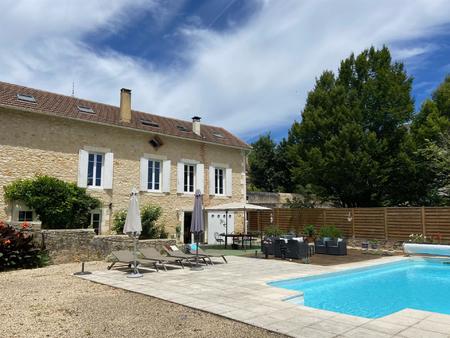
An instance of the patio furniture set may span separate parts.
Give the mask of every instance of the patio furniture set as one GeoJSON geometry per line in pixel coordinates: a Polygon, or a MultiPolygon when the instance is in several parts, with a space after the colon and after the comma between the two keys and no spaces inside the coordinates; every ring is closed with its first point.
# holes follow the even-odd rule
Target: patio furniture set
{"type": "Polygon", "coordinates": [[[267,259],[270,256],[275,256],[276,258],[289,259],[304,259],[308,260],[312,255],[317,254],[340,255],[347,255],[347,243],[345,239],[335,239],[327,238],[319,239],[313,242],[303,237],[296,237],[288,235],[281,237],[265,237],[261,244],[261,250],[267,259]]]}
{"type": "MultiPolygon", "coordinates": [[[[167,270],[167,265],[177,265],[183,269],[186,263],[192,266],[197,257],[195,254],[183,251],[175,245],[170,246],[162,246],[166,255],[161,254],[157,249],[151,247],[138,249],[137,267],[143,267],[155,269],[158,272],[161,265],[166,272],[167,270]]],[[[132,251],[124,250],[120,250],[111,252],[112,258],[112,263],[107,269],[109,270],[117,264],[124,265],[131,269],[134,268],[134,256],[132,251]]],[[[198,258],[206,265],[214,265],[212,258],[222,258],[226,264],[227,262],[226,258],[222,255],[218,255],[208,254],[198,247],[198,258]]]]}

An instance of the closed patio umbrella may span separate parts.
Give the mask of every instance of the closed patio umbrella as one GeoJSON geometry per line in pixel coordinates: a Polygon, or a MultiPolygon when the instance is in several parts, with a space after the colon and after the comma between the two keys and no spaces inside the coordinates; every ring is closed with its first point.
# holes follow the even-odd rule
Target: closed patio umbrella
{"type": "Polygon", "coordinates": [[[139,236],[142,231],[141,219],[139,205],[138,196],[138,192],[136,188],[133,188],[130,197],[129,205],[126,219],[123,231],[123,233],[133,238],[133,242],[134,250],[133,248],[134,261],[134,265],[133,272],[127,276],[133,278],[142,277],[137,267],[137,240],[139,236]]]}
{"type": "Polygon", "coordinates": [[[202,201],[202,195],[200,191],[201,190],[197,190],[195,194],[194,208],[193,208],[190,231],[193,233],[196,240],[196,263],[195,270],[202,270],[198,263],[198,251],[199,239],[200,235],[204,230],[203,208],[202,201]]]}

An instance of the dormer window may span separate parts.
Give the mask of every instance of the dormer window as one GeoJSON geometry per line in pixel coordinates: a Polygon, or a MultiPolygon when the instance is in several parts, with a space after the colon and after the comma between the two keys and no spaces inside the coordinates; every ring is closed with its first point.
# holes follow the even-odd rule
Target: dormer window
{"type": "Polygon", "coordinates": [[[36,98],[35,100],[34,96],[26,94],[17,94],[17,99],[21,101],[32,103],[36,103],[36,98]]]}
{"type": "Polygon", "coordinates": [[[150,120],[142,119],[140,120],[143,125],[149,126],[157,128],[159,128],[159,124],[152,121],[150,120]]]}
{"type": "Polygon", "coordinates": [[[91,114],[95,114],[94,110],[91,107],[78,105],[77,107],[80,112],[85,113],[91,114]]]}
{"type": "Polygon", "coordinates": [[[224,135],[218,132],[214,132],[212,133],[213,135],[214,136],[218,138],[225,138],[224,135]]]}
{"type": "Polygon", "coordinates": [[[190,130],[183,126],[178,125],[176,126],[179,131],[185,132],[189,132],[190,130]]]}

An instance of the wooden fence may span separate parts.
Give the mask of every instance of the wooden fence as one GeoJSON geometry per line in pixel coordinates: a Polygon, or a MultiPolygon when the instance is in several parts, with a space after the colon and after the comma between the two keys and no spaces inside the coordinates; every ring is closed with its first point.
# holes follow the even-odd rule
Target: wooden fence
{"type": "Polygon", "coordinates": [[[305,225],[312,224],[319,228],[325,225],[333,225],[342,230],[345,237],[350,238],[389,240],[397,240],[402,241],[407,240],[410,234],[423,234],[427,236],[433,236],[436,241],[440,235],[442,242],[450,243],[450,207],[410,207],[406,208],[328,208],[306,209],[275,209],[271,211],[255,212],[248,212],[249,231],[260,231],[271,225],[276,225],[284,231],[293,231],[301,234],[305,225]]]}

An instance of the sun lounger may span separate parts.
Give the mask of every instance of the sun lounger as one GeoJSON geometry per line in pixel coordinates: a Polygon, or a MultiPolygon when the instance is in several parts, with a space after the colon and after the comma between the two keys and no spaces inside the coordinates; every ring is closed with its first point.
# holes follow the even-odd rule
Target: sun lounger
{"type": "MultiPolygon", "coordinates": [[[[134,266],[134,257],[133,252],[126,250],[122,250],[118,251],[114,251],[110,254],[113,256],[113,260],[112,264],[106,269],[110,270],[115,264],[119,263],[124,264],[131,268],[134,266]]],[[[159,271],[158,266],[157,267],[158,262],[154,260],[145,259],[139,258],[136,259],[137,266],[145,266],[143,267],[153,266],[156,271],[159,271]]]]}
{"type": "MultiPolygon", "coordinates": [[[[211,258],[222,258],[226,264],[227,263],[228,263],[224,255],[209,254],[199,247],[198,250],[199,257],[201,256],[206,257],[208,258],[211,264],[213,264],[211,258]]],[[[196,254],[196,249],[189,249],[190,253],[192,254],[196,254]]]]}
{"type": "Polygon", "coordinates": [[[143,248],[139,249],[139,251],[145,259],[152,260],[157,262],[161,265],[162,265],[165,271],[167,271],[166,264],[177,264],[181,265],[182,268],[184,268],[183,261],[185,259],[175,257],[165,256],[161,255],[159,251],[152,247],[146,247],[148,248],[143,248]]]}
{"type": "MultiPolygon", "coordinates": [[[[190,254],[185,253],[178,248],[177,246],[173,245],[169,246],[165,246],[163,247],[164,249],[170,257],[181,258],[186,260],[190,262],[191,264],[191,261],[196,259],[196,255],[190,254]]],[[[207,265],[206,257],[203,257],[199,255],[198,259],[199,258],[204,261],[205,265],[207,265]]]]}

